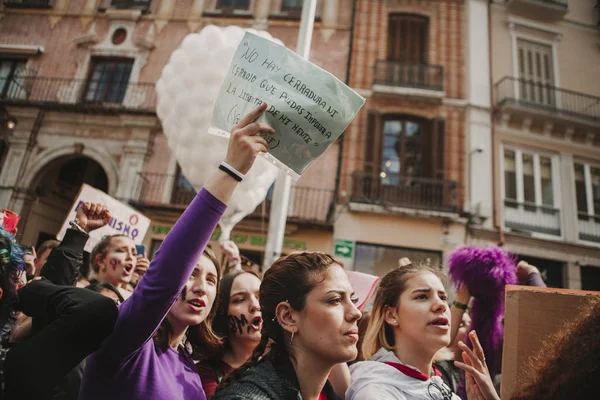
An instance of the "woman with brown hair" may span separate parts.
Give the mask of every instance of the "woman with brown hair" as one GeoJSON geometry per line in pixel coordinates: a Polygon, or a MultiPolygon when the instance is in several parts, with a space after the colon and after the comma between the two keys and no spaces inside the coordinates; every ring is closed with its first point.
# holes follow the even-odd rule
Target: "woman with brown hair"
{"type": "Polygon", "coordinates": [[[80,392],[80,400],[126,399],[131,400],[163,400],[206,399],[201,381],[186,345],[188,342],[197,352],[215,346],[218,342],[210,327],[211,310],[219,284],[219,268],[213,254],[205,249],[210,237],[226,208],[226,204],[239,182],[251,168],[258,152],[268,152],[267,142],[256,133],[274,133],[274,129],[265,123],[254,122],[265,110],[267,105],[263,104],[247,115],[233,128],[226,157],[214,176],[208,180],[166,237],[143,278],[130,298],[120,305],[118,318],[112,334],[103,342],[102,347],[88,358],[80,392]]]}
{"type": "Polygon", "coordinates": [[[232,399],[273,400],[286,399],[329,400],[338,398],[327,378],[335,365],[353,360],[357,354],[358,329],[357,322],[361,315],[355,304],[354,292],[341,264],[330,256],[319,252],[306,252],[286,256],[276,261],[264,275],[259,294],[263,321],[261,340],[254,352],[250,361],[234,372],[223,383],[213,399],[217,400],[232,399]],[[271,340],[272,346],[269,352],[262,356],[271,340]]]}
{"type": "Polygon", "coordinates": [[[238,368],[251,358],[253,352],[261,339],[262,317],[259,301],[259,290],[261,282],[257,275],[251,272],[247,272],[240,269],[225,275],[221,281],[221,286],[215,310],[215,316],[212,323],[212,327],[216,334],[224,340],[220,351],[212,357],[207,357],[197,364],[197,369],[202,381],[204,391],[208,399],[212,398],[219,383],[231,373],[234,369],[238,368]]]}

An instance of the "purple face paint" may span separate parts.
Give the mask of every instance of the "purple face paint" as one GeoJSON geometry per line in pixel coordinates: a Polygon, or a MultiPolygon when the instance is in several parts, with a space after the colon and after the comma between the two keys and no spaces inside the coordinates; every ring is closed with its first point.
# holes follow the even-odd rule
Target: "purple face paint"
{"type": "Polygon", "coordinates": [[[116,271],[117,266],[120,264],[120,261],[114,258],[110,260],[110,264],[112,267],[114,272],[115,271],[116,271]]]}

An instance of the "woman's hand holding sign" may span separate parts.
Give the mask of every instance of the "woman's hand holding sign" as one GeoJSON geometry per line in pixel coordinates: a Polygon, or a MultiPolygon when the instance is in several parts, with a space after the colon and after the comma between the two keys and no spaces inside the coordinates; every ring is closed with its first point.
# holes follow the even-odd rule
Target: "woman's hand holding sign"
{"type": "Polygon", "coordinates": [[[274,134],[275,130],[268,124],[255,121],[265,112],[268,106],[264,102],[241,119],[241,120],[232,130],[226,156],[223,164],[227,164],[228,168],[220,168],[216,175],[203,187],[224,203],[227,203],[236,187],[243,178],[238,175],[246,175],[253,165],[259,152],[268,152],[268,145],[266,140],[258,134],[274,134]],[[229,169],[234,169],[235,171],[224,172],[229,169]]]}
{"type": "Polygon", "coordinates": [[[270,125],[255,121],[267,110],[267,103],[263,103],[257,107],[241,119],[239,123],[233,127],[231,134],[230,141],[225,162],[241,173],[246,174],[252,166],[259,152],[268,153],[268,143],[264,138],[258,135],[258,133],[267,133],[274,134],[275,130],[270,125]]]}

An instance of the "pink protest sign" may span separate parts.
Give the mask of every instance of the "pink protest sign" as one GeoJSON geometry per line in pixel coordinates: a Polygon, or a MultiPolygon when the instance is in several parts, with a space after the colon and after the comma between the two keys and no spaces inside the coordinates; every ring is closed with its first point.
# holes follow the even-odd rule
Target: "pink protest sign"
{"type": "Polygon", "coordinates": [[[373,293],[380,279],[380,278],[376,276],[354,271],[349,271],[347,270],[345,271],[352,286],[355,292],[355,295],[358,299],[357,307],[359,310],[362,309],[373,293]]]}

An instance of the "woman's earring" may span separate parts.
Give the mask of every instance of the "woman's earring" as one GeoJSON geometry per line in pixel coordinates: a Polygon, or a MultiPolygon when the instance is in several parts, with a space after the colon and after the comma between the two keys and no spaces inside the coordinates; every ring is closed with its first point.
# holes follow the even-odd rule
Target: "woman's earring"
{"type": "Polygon", "coordinates": [[[393,324],[397,324],[397,320],[394,319],[392,322],[393,324]]]}
{"type": "Polygon", "coordinates": [[[290,340],[290,347],[292,344],[295,332],[292,332],[292,334],[290,340]]]}

